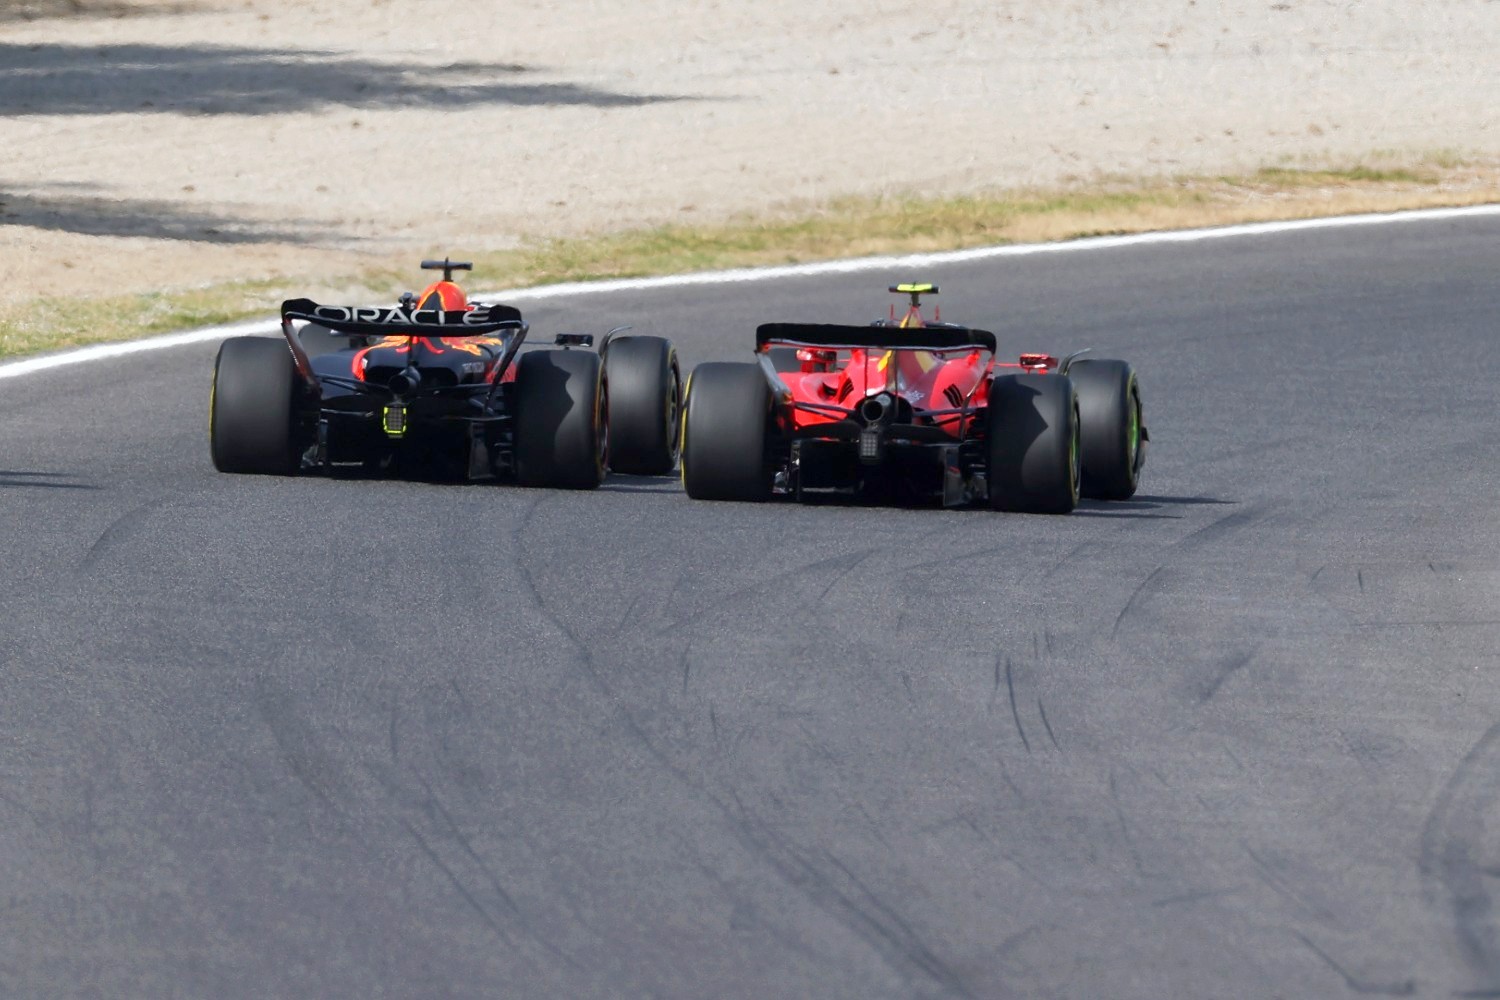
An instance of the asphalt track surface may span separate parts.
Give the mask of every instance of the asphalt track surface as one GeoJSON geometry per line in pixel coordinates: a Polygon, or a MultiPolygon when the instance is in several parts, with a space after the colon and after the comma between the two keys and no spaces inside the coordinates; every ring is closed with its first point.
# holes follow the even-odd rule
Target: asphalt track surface
{"type": "Polygon", "coordinates": [[[866,321],[884,312],[889,280],[938,280],[944,316],[996,329],[1004,350],[1093,348],[1137,364],[1153,441],[1139,497],[1058,517],[858,507],[696,504],[671,479],[615,478],[591,494],[419,483],[227,477],[210,469],[204,432],[212,346],[184,348],[12,379],[0,391],[3,625],[0,629],[0,995],[88,997],[1177,997],[1490,996],[1500,990],[1500,935],[1493,900],[1500,868],[1500,514],[1495,510],[1500,220],[1467,220],[1278,235],[720,288],[696,287],[532,304],[535,330],[601,330],[619,321],[674,338],[685,363],[744,356],[758,320],[866,321]]]}

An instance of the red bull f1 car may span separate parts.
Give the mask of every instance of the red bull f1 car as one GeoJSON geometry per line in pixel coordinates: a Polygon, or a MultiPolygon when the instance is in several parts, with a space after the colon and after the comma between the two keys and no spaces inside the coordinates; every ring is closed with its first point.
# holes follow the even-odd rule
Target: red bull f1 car
{"type": "Polygon", "coordinates": [[[864,497],[900,503],[984,504],[1001,511],[1068,513],[1082,497],[1121,500],[1135,493],[1148,442],[1136,373],[1124,361],[1023,354],[1013,364],[996,361],[996,338],[989,331],[922,319],[921,297],[939,292],[932,284],[901,284],[889,289],[910,299],[905,314],[865,326],[771,323],[757,329],[755,363],[700,363],[690,376],[685,405],[682,474],[687,493],[697,499],[763,501],[778,495],[801,500],[827,494],[864,497]]]}
{"type": "Polygon", "coordinates": [[[609,331],[595,350],[592,335],[558,334],[552,349],[523,349],[529,329],[518,309],[504,304],[471,304],[452,276],[470,262],[422,261],[422,269],[443,271],[443,278],[392,306],[329,306],[305,298],[285,301],[281,310],[283,339],[235,337],[223,342],[216,361],[210,408],[210,445],[214,466],[222,472],[272,474],[351,468],[423,478],[500,479],[535,486],[584,489],[598,487],[608,469],[636,474],[667,474],[678,464],[680,376],[675,350],[664,338],[620,335],[625,328],[609,331]]]}

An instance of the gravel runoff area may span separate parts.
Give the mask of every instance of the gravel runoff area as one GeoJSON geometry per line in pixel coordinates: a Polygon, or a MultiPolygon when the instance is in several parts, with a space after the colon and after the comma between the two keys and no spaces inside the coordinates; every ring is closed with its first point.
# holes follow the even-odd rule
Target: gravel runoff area
{"type": "Polygon", "coordinates": [[[1329,0],[1138,0],[933,0],[925,3],[837,0],[814,4],[650,0],[442,4],[419,0],[228,0],[220,3],[0,0],[0,304],[36,296],[42,283],[95,296],[298,273],[329,276],[426,254],[504,248],[524,239],[808,208],[844,194],[953,194],[1006,187],[1084,183],[1099,177],[1224,173],[1280,163],[1333,163],[1444,150],[1485,157],[1499,153],[1500,3],[1477,0],[1359,4],[1329,0]]]}

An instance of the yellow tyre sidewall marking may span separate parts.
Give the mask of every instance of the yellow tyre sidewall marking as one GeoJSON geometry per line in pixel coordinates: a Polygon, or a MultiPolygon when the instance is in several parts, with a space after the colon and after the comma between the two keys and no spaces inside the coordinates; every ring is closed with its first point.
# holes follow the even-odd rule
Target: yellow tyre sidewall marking
{"type": "Polygon", "coordinates": [[[690,372],[683,391],[679,447],[679,462],[680,480],[684,488],[686,488],[687,457],[688,419],[689,405],[693,373],[690,372]]]}

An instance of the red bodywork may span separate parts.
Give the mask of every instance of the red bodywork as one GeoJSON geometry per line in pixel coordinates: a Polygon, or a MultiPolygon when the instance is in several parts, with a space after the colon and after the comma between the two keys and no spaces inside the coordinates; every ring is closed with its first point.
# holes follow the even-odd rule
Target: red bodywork
{"type": "MultiPolygon", "coordinates": [[[[1047,354],[1025,353],[1014,363],[997,362],[989,350],[970,346],[929,350],[850,348],[816,348],[803,346],[795,349],[800,370],[777,372],[792,405],[781,408],[786,431],[800,431],[848,419],[863,399],[886,392],[911,404],[915,423],[936,426],[955,438],[966,438],[988,401],[990,379],[1005,368],[1023,373],[1046,374],[1057,371],[1059,360],[1047,354]]],[[[903,329],[927,327],[915,295],[904,316],[897,320],[894,305],[888,326],[903,329]]],[[[769,343],[760,347],[763,352],[777,345],[769,343]]]]}

